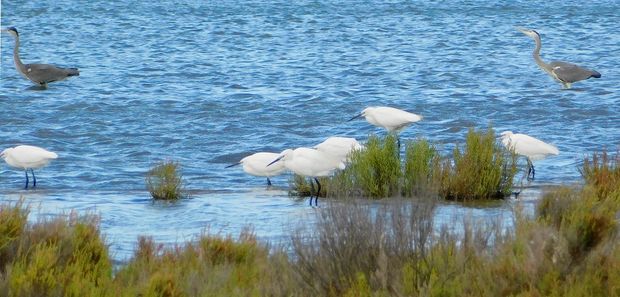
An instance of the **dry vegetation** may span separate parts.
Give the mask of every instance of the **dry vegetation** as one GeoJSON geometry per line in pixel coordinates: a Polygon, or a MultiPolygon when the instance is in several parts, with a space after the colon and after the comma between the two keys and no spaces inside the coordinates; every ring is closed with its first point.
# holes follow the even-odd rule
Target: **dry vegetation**
{"type": "MultiPolygon", "coordinates": [[[[371,201],[335,201],[317,210],[318,223],[291,233],[290,249],[270,247],[260,242],[249,232],[244,232],[236,239],[205,234],[191,242],[174,247],[164,247],[148,238],[140,238],[134,257],[113,272],[105,240],[100,234],[96,217],[71,214],[50,220],[27,222],[28,208],[20,202],[0,205],[0,296],[620,296],[620,244],[618,234],[618,215],[620,211],[618,159],[599,154],[583,165],[585,185],[578,187],[564,187],[546,193],[532,216],[523,215],[517,208],[512,226],[503,226],[495,221],[479,222],[467,219],[436,227],[433,217],[438,201],[437,196],[420,196],[410,199],[390,199],[377,205],[371,201]]],[[[419,171],[424,164],[411,165],[410,171],[419,171]]],[[[428,175],[418,174],[416,178],[429,179],[428,175]]]]}

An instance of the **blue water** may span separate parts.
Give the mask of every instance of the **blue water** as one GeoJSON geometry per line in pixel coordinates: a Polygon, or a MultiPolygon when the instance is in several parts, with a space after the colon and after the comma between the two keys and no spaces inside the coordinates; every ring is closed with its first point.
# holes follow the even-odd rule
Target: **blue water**
{"type": "MultiPolygon", "coordinates": [[[[36,90],[14,70],[12,55],[13,39],[9,34],[1,34],[0,149],[23,143],[41,146],[60,154],[49,167],[37,171],[38,189],[23,191],[24,173],[0,164],[0,200],[15,200],[23,196],[38,216],[74,210],[101,214],[102,228],[117,258],[129,256],[140,233],[170,244],[192,238],[208,227],[211,232],[236,233],[250,223],[261,239],[280,240],[300,221],[312,221],[313,210],[306,203],[287,198],[288,175],[272,179],[277,189],[265,190],[264,179],[244,175],[240,168],[223,169],[247,154],[315,144],[334,134],[366,139],[369,133],[384,133],[363,121],[345,121],[368,105],[389,105],[424,115],[424,120],[403,131],[402,139],[425,137],[439,144],[444,153],[463,140],[468,127],[520,131],[559,146],[561,155],[538,162],[535,186],[579,181],[576,161],[595,150],[620,148],[620,47],[620,1],[547,1],[535,4],[530,1],[423,1],[382,3],[303,1],[268,3],[261,1],[179,1],[175,4],[152,1],[2,1],[1,27],[16,26],[21,35],[21,59],[27,63],[48,63],[80,69],[80,76],[51,84],[47,90],[36,90]],[[144,173],[157,162],[168,159],[180,161],[192,199],[171,205],[151,202],[144,186],[144,173]],[[515,25],[536,29],[542,35],[544,60],[565,60],[598,70],[604,77],[574,84],[572,90],[565,90],[537,67],[532,58],[533,41],[515,29],[515,25]]],[[[502,209],[472,210],[493,215],[502,209]]],[[[464,209],[447,204],[442,211],[464,209]]]]}

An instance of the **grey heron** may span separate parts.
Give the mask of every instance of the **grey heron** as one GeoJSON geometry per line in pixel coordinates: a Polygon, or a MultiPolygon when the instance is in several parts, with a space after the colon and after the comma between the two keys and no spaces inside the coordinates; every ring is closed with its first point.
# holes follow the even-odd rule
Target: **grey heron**
{"type": "Polygon", "coordinates": [[[19,56],[19,33],[15,27],[11,27],[2,31],[11,34],[15,39],[15,43],[13,53],[13,55],[15,66],[18,72],[31,81],[39,86],[46,87],[48,83],[63,80],[71,76],[78,76],[79,72],[77,68],[62,68],[47,64],[23,64],[19,56]]]}
{"type": "Polygon", "coordinates": [[[537,31],[523,28],[516,28],[521,32],[534,40],[536,45],[532,54],[537,65],[546,72],[561,83],[565,89],[570,88],[572,83],[588,79],[592,77],[600,79],[601,75],[599,72],[585,68],[579,66],[571,63],[559,61],[553,61],[548,64],[543,61],[540,56],[541,44],[541,39],[540,35],[537,31]]]}

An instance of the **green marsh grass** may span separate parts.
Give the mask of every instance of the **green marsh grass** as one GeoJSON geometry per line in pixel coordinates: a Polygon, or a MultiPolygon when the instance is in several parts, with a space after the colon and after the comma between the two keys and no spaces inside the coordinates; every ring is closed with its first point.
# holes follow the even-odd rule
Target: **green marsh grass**
{"type": "Polygon", "coordinates": [[[463,148],[456,147],[453,152],[452,159],[452,166],[446,167],[449,173],[445,174],[446,178],[443,182],[441,192],[446,199],[457,200],[500,199],[510,195],[512,191],[513,179],[517,172],[517,157],[515,153],[507,150],[501,145],[497,143],[494,131],[491,127],[486,131],[480,131],[470,128],[467,134],[465,144],[463,148]]]}
{"type": "Polygon", "coordinates": [[[418,139],[407,143],[405,153],[403,172],[403,186],[402,188],[404,196],[421,196],[430,193],[438,193],[441,185],[442,175],[443,174],[441,157],[435,146],[425,139],[418,139]]]}
{"type": "Polygon", "coordinates": [[[175,200],[186,197],[184,186],[180,170],[180,165],[178,162],[170,161],[165,161],[156,165],[147,172],[145,180],[147,189],[150,193],[153,199],[162,200],[175,200]]]}

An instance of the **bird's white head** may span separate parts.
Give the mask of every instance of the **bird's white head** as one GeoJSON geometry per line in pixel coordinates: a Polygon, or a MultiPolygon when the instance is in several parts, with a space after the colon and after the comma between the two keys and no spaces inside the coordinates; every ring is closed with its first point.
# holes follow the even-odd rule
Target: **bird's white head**
{"type": "Polygon", "coordinates": [[[12,148],[8,148],[6,149],[1,152],[0,153],[0,158],[4,159],[6,158],[8,154],[11,149],[12,148]]]}
{"type": "Polygon", "coordinates": [[[367,107],[358,114],[347,121],[351,121],[360,117],[366,117],[367,115],[374,107],[367,107]]]}
{"type": "Polygon", "coordinates": [[[514,134],[513,133],[512,131],[503,131],[505,132],[501,132],[500,134],[502,138],[509,137],[514,134]]]}
{"type": "Polygon", "coordinates": [[[538,32],[534,30],[529,29],[520,27],[517,27],[517,31],[518,30],[524,34],[530,37],[531,38],[536,39],[540,39],[540,36],[538,32]]]}
{"type": "Polygon", "coordinates": [[[285,161],[291,158],[293,153],[293,150],[291,149],[287,149],[283,151],[282,151],[278,157],[273,161],[268,164],[267,166],[269,166],[279,161],[285,161]]]}

